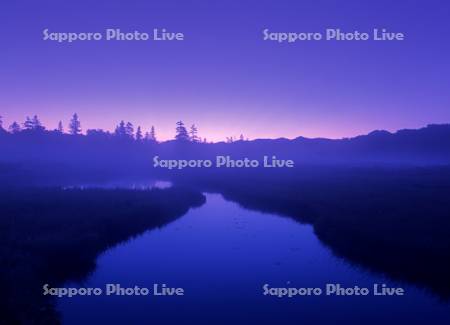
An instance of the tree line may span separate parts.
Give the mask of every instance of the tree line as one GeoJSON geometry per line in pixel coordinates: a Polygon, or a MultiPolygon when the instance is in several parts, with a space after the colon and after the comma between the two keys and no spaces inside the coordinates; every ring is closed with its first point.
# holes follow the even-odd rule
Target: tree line
{"type": "MultiPolygon", "coordinates": [[[[20,124],[15,121],[5,129],[3,125],[3,120],[1,115],[0,118],[0,132],[4,133],[17,134],[23,132],[55,132],[59,134],[68,134],[76,136],[82,134],[81,122],[77,113],[74,113],[69,122],[67,131],[66,133],[62,121],[60,121],[54,130],[48,130],[42,123],[36,114],[32,117],[27,116],[24,122],[20,124]]],[[[87,136],[95,136],[99,137],[104,136],[113,136],[125,139],[132,139],[138,141],[149,141],[158,142],[155,127],[151,126],[150,130],[144,133],[140,125],[135,128],[131,122],[126,122],[122,120],[116,127],[113,133],[99,129],[89,129],[85,132],[87,136]]],[[[188,129],[182,121],[177,121],[175,129],[175,135],[174,139],[180,141],[187,141],[199,143],[207,143],[207,139],[199,136],[197,125],[193,124],[188,129]]],[[[237,139],[228,136],[225,141],[229,143],[236,141],[237,139]]],[[[241,134],[238,140],[243,141],[245,140],[243,135],[241,134]]]]}

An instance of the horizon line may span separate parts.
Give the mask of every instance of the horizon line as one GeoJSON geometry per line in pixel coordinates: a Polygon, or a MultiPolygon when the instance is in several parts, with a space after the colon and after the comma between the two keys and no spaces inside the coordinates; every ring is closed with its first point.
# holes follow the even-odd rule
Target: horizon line
{"type": "MultiPolygon", "coordinates": [[[[259,137],[250,139],[248,136],[241,139],[237,136],[225,137],[225,140],[208,141],[205,143],[225,143],[229,142],[229,137],[232,141],[230,142],[246,141],[271,140],[286,140],[290,141],[302,138],[312,140],[344,140],[357,138],[363,136],[367,136],[376,132],[382,132],[390,134],[395,134],[401,131],[416,130],[424,129],[435,126],[450,126],[450,122],[446,123],[430,123],[417,128],[402,128],[391,131],[384,129],[374,129],[366,133],[363,133],[351,136],[335,137],[337,138],[321,136],[311,137],[300,135],[293,137],[259,137]]],[[[23,128],[24,124],[14,121],[8,126],[2,124],[4,116],[0,115],[0,128],[10,134],[14,134],[15,133],[8,130],[15,122],[21,127],[20,132],[32,132],[38,130],[26,129],[23,128]]],[[[87,128],[86,131],[80,131],[79,135],[88,136],[88,131],[98,131],[113,135],[115,134],[115,130],[98,128],[87,128]]],[[[43,129],[39,131],[50,132],[58,132],[57,128],[51,129],[42,124],[43,129]]],[[[159,143],[176,141],[174,131],[174,136],[170,138],[157,141],[159,143]]],[[[133,139],[136,134],[139,125],[136,125],[133,134],[133,139]]],[[[122,122],[131,123],[122,119],[117,126],[122,122]]],[[[72,135],[68,132],[61,132],[65,135],[72,135]]],[[[204,137],[199,137],[199,140],[208,139],[204,137]]],[[[26,118],[31,118],[30,116],[26,116],[26,118]]],[[[141,132],[145,134],[149,132],[141,132]]],[[[203,142],[202,140],[197,142],[203,142]]]]}

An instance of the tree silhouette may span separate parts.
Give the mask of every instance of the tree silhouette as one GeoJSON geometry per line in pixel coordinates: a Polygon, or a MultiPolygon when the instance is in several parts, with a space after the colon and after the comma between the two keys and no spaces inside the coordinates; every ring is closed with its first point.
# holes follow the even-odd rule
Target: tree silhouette
{"type": "Polygon", "coordinates": [[[134,127],[132,123],[131,122],[127,122],[126,126],[125,127],[125,131],[126,135],[130,138],[134,138],[134,127]]]}
{"type": "Polygon", "coordinates": [[[198,136],[198,128],[194,125],[196,124],[192,124],[190,130],[190,140],[193,142],[199,142],[200,140],[198,136]]]}
{"type": "Polygon", "coordinates": [[[81,132],[81,124],[79,120],[78,115],[75,113],[72,118],[69,125],[69,133],[73,135],[79,135],[81,132]]]}
{"type": "Polygon", "coordinates": [[[151,141],[156,142],[156,134],[154,126],[152,126],[150,132],[146,132],[145,136],[145,140],[147,141],[151,141]]]}
{"type": "Polygon", "coordinates": [[[37,131],[41,131],[45,130],[45,126],[44,128],[43,126],[39,119],[37,115],[34,115],[33,120],[32,118],[33,130],[37,131]]]}
{"type": "Polygon", "coordinates": [[[156,142],[157,140],[156,135],[155,128],[156,127],[152,126],[150,132],[150,139],[151,141],[155,141],[156,142]]]}
{"type": "Polygon", "coordinates": [[[61,134],[65,133],[64,132],[62,121],[59,121],[58,126],[56,131],[61,134]]]}
{"type": "Polygon", "coordinates": [[[33,130],[33,123],[32,119],[28,116],[27,115],[25,122],[23,124],[25,130],[33,130]]]}
{"type": "MultiPolygon", "coordinates": [[[[134,139],[134,127],[132,123],[128,122],[126,123],[122,120],[116,127],[114,134],[116,136],[120,138],[134,139]]],[[[138,130],[140,133],[141,140],[142,138],[142,132],[139,126],[138,130]]],[[[136,136],[138,136],[137,133],[136,136]]]]}
{"type": "Polygon", "coordinates": [[[243,134],[241,134],[239,140],[240,141],[244,141],[244,137],[243,134]]]}
{"type": "Polygon", "coordinates": [[[33,119],[28,116],[26,117],[26,121],[23,123],[25,130],[32,131],[43,131],[45,130],[45,126],[44,128],[37,115],[34,115],[33,119]]]}
{"type": "Polygon", "coordinates": [[[3,123],[2,116],[0,116],[0,134],[6,134],[6,131],[3,127],[3,123]]]}
{"type": "Polygon", "coordinates": [[[126,133],[125,122],[122,120],[116,127],[115,132],[114,132],[116,136],[121,137],[126,137],[126,133]]]}
{"type": "Polygon", "coordinates": [[[181,141],[189,141],[189,136],[187,131],[182,121],[178,121],[176,124],[176,132],[175,139],[181,141]]]}
{"type": "Polygon", "coordinates": [[[139,125],[136,132],[136,140],[140,142],[140,140],[141,142],[143,138],[141,128],[139,125]]]}
{"type": "Polygon", "coordinates": [[[16,122],[14,121],[9,127],[9,131],[13,134],[19,133],[21,130],[20,125],[16,122]]]}

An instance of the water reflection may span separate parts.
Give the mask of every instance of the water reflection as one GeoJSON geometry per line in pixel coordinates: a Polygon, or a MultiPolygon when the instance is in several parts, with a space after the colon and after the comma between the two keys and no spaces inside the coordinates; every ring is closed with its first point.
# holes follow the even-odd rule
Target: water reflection
{"type": "MultiPolygon", "coordinates": [[[[152,287],[154,283],[164,283],[171,286],[183,287],[187,293],[184,297],[124,296],[103,296],[66,298],[59,300],[58,306],[64,324],[92,324],[96,323],[131,324],[153,323],[158,324],[250,324],[283,323],[288,324],[333,323],[337,320],[353,323],[407,322],[414,323],[448,323],[450,319],[448,305],[442,304],[422,291],[406,285],[393,282],[379,275],[370,273],[354,267],[335,257],[316,237],[311,226],[299,224],[291,219],[241,208],[237,204],[226,201],[219,195],[208,194],[206,205],[190,211],[183,217],[163,228],[149,231],[143,235],[113,248],[101,255],[97,262],[97,270],[81,285],[87,287],[104,287],[106,283],[119,283],[123,286],[133,286],[152,287]],[[407,295],[400,297],[301,297],[281,299],[262,295],[262,286],[265,282],[275,286],[324,287],[326,283],[339,283],[346,286],[372,287],[374,283],[385,283],[391,286],[403,286],[407,295]]],[[[66,286],[77,286],[73,282],[66,286]]]]}
{"type": "Polygon", "coordinates": [[[155,188],[162,189],[166,189],[172,187],[172,182],[159,180],[150,179],[148,180],[137,180],[133,181],[127,180],[112,180],[103,182],[87,183],[80,184],[68,186],[63,187],[64,190],[69,189],[91,189],[95,188],[100,189],[120,189],[143,190],[150,190],[155,188]]]}

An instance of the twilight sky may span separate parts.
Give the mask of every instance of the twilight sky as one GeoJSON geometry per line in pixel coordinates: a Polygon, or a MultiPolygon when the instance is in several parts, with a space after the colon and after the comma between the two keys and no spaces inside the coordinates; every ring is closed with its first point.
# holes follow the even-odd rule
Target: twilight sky
{"type": "Polygon", "coordinates": [[[188,125],[196,123],[201,136],[213,140],[222,140],[227,136],[238,136],[242,133],[248,138],[285,137],[292,138],[297,136],[337,138],[367,133],[374,129],[394,130],[420,127],[430,123],[450,123],[450,2],[444,0],[400,1],[364,1],[360,0],[332,1],[235,0],[231,1],[110,0],[106,1],[35,1],[5,0],[0,5],[0,26],[2,33],[0,48],[0,112],[8,126],[14,120],[22,122],[26,115],[38,114],[48,128],[55,128],[60,119],[66,126],[71,114],[77,112],[81,118],[83,130],[90,128],[112,129],[122,118],[147,129],[154,124],[160,139],[173,138],[176,121],[181,119],[188,125]],[[274,32],[322,32],[327,28],[339,28],[343,31],[372,32],[373,27],[406,34],[406,40],[394,42],[366,41],[355,42],[315,41],[286,44],[264,41],[262,31],[265,27],[274,32]],[[52,32],[103,32],[108,28],[152,33],[153,28],[165,28],[169,31],[185,33],[185,40],[180,42],[130,41],[109,41],[60,43],[41,40],[45,27],[52,32]]]}

